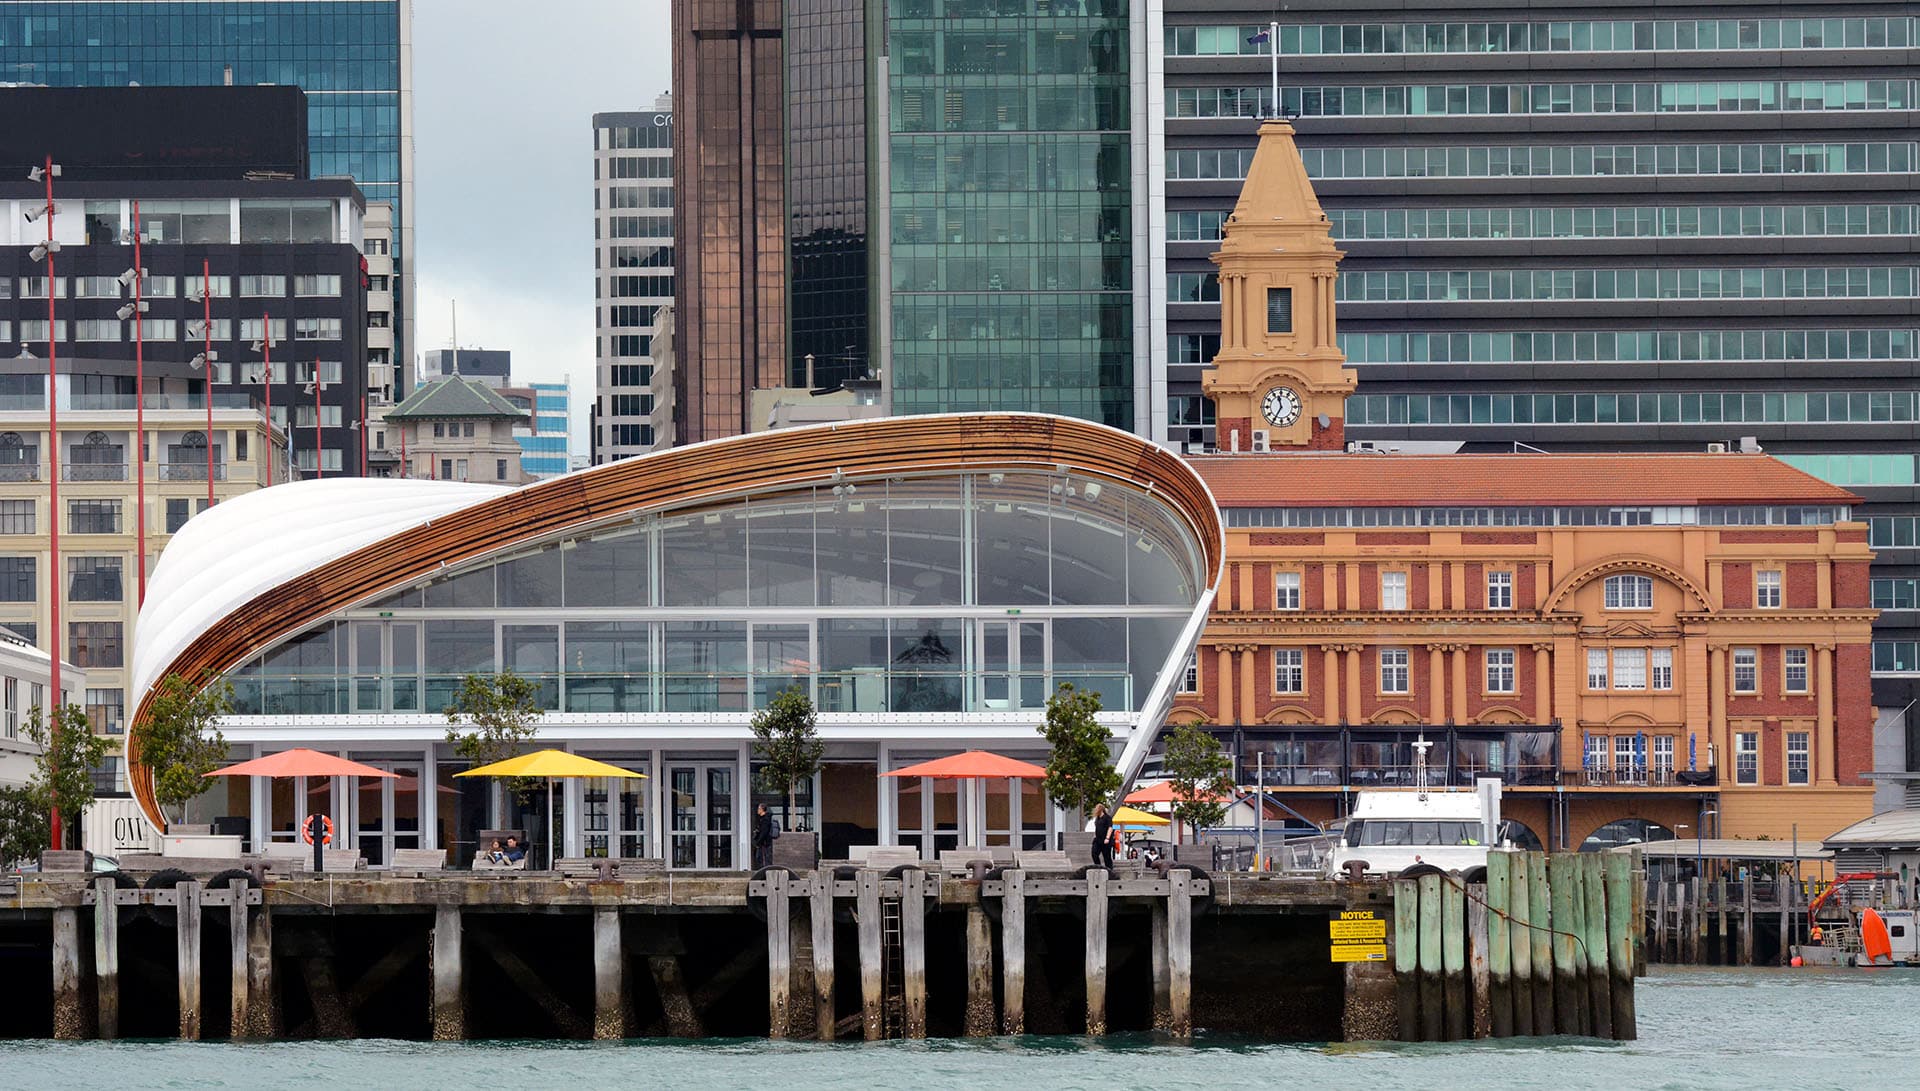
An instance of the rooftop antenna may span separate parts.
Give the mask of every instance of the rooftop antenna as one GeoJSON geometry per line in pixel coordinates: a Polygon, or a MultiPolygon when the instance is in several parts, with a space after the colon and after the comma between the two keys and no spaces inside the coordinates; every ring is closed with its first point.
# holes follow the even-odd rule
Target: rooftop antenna
{"type": "Polygon", "coordinates": [[[1434,744],[1424,738],[1424,729],[1412,746],[1415,752],[1415,785],[1419,799],[1423,802],[1427,800],[1429,787],[1427,755],[1428,751],[1434,744]]]}
{"type": "Polygon", "coordinates": [[[452,369],[450,374],[459,375],[458,358],[457,317],[457,299],[450,299],[452,369]]]}

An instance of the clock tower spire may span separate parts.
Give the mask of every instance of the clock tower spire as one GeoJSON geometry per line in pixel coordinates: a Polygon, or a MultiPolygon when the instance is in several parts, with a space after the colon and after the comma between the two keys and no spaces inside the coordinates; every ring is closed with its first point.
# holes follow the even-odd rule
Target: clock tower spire
{"type": "Polygon", "coordinates": [[[1341,450],[1344,445],[1344,401],[1358,383],[1336,342],[1334,292],[1338,264],[1343,255],[1333,244],[1329,225],[1305,171],[1288,121],[1271,119],[1260,126],[1258,146],[1236,206],[1226,222],[1223,244],[1210,258],[1219,268],[1221,307],[1221,349],[1202,376],[1203,389],[1216,403],[1216,444],[1220,450],[1341,450]]]}

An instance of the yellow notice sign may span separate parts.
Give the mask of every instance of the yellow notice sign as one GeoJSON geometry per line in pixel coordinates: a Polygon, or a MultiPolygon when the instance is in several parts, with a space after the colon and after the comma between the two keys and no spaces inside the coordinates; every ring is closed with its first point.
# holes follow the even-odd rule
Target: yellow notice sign
{"type": "Polygon", "coordinates": [[[1384,961],[1388,957],[1385,943],[1367,944],[1343,944],[1337,943],[1330,947],[1330,961],[1334,963],[1384,961]]]}

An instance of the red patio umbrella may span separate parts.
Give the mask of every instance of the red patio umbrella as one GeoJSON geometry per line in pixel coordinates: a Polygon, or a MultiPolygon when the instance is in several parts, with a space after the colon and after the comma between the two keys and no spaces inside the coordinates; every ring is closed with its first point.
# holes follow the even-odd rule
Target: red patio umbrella
{"type": "Polygon", "coordinates": [[[937,779],[986,779],[1019,778],[1044,779],[1047,771],[1041,766],[985,751],[971,750],[966,752],[932,760],[882,774],[888,777],[923,777],[937,779]]]}
{"type": "Polygon", "coordinates": [[[212,771],[204,776],[254,776],[270,778],[352,776],[392,778],[397,774],[306,748],[295,748],[212,771]]]}

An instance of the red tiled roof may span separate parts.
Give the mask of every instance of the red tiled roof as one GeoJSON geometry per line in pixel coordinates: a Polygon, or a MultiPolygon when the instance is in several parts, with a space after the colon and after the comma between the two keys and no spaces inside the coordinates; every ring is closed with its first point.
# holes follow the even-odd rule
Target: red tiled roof
{"type": "Polygon", "coordinates": [[[1300,453],[1191,456],[1188,461],[1210,486],[1220,507],[1312,507],[1672,505],[1857,504],[1861,498],[1768,456],[1755,454],[1326,454],[1300,453]]]}

